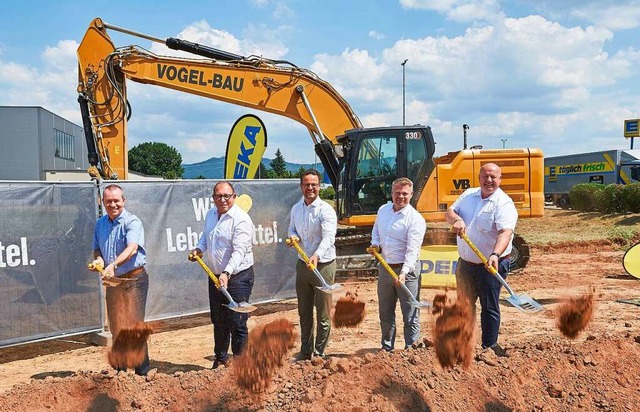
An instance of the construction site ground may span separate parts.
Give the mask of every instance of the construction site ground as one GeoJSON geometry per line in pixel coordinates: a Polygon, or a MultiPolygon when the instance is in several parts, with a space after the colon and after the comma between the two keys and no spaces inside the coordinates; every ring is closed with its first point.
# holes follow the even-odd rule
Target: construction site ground
{"type": "MultiPolygon", "coordinates": [[[[639,241],[640,214],[612,217],[550,209],[542,219],[520,220],[518,232],[537,241],[533,243],[530,262],[524,270],[507,278],[515,293],[526,293],[545,307],[544,312],[523,314],[503,300],[499,341],[507,351],[506,357],[496,357],[492,352],[480,354],[479,342],[474,347],[474,358],[469,368],[443,369],[438,362],[431,342],[435,316],[424,309],[421,315],[422,344],[404,351],[400,313],[398,309],[399,330],[395,352],[381,352],[375,279],[342,279],[345,286],[366,302],[367,316],[358,328],[332,330],[326,358],[315,358],[311,361],[292,362],[300,343],[298,339],[265,393],[256,396],[238,388],[232,368],[212,369],[212,327],[206,314],[152,324],[155,330],[149,342],[152,371],[147,378],[121,372],[117,374],[108,366],[106,347],[92,345],[85,336],[0,349],[0,410],[21,411],[138,411],[328,411],[637,411],[640,400],[640,306],[617,301],[640,298],[640,280],[625,273],[621,260],[628,245],[639,241]],[[556,324],[558,309],[564,299],[583,295],[595,287],[595,307],[591,323],[573,340],[562,335],[556,324]],[[596,236],[606,225],[621,236],[596,236]]],[[[283,317],[298,325],[296,300],[261,305],[249,318],[249,329],[283,317]]],[[[443,291],[423,289],[421,299],[430,299],[443,291]]]]}

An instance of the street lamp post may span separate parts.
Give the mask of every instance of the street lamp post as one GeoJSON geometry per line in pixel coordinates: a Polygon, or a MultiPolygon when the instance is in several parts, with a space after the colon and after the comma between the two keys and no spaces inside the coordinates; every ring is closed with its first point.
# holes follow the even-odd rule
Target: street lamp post
{"type": "Polygon", "coordinates": [[[403,127],[405,124],[405,66],[408,60],[409,59],[405,59],[403,63],[401,63],[403,76],[402,89],[402,102],[403,122],[403,127]]]}
{"type": "Polygon", "coordinates": [[[502,139],[501,138],[502,143],[502,147],[503,149],[505,148],[505,144],[508,139],[506,138],[502,139]]]}

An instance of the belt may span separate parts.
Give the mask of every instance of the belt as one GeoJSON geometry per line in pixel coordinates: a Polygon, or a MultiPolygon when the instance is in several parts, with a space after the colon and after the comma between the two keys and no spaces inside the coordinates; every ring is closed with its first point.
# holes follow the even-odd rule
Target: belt
{"type": "Polygon", "coordinates": [[[144,266],[140,266],[118,277],[125,278],[131,278],[136,276],[145,272],[145,270],[144,266]]]}
{"type": "MultiPolygon", "coordinates": [[[[484,266],[484,263],[480,263],[470,262],[460,258],[460,260],[469,266],[484,266]]],[[[504,256],[499,258],[499,262],[501,262],[506,259],[510,258],[510,254],[504,256]]]]}
{"type": "Polygon", "coordinates": [[[391,264],[390,262],[388,265],[393,268],[402,268],[403,264],[404,263],[391,264]]]}

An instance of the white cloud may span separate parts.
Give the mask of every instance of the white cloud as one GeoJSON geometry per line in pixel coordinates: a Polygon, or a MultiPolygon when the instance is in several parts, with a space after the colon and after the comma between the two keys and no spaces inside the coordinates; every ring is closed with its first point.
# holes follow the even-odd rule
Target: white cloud
{"type": "Polygon", "coordinates": [[[492,21],[502,15],[500,4],[497,0],[400,0],[400,4],[403,8],[407,9],[435,11],[435,12],[446,15],[449,20],[460,22],[483,21],[492,21]]]}
{"type": "Polygon", "coordinates": [[[385,35],[382,33],[378,32],[374,30],[370,30],[368,33],[368,35],[369,37],[374,39],[375,40],[381,40],[385,38],[385,35]]]}

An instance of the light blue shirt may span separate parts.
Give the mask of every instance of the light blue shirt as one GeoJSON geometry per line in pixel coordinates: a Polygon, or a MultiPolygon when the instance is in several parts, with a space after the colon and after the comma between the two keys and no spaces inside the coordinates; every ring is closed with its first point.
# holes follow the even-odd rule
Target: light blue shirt
{"type": "Polygon", "coordinates": [[[393,211],[393,203],[387,203],[379,208],[372,232],[371,244],[381,246],[382,256],[389,264],[402,264],[402,268],[400,274],[406,275],[411,272],[415,272],[419,258],[420,251],[426,230],[426,220],[411,205],[407,205],[398,211],[393,211]]]}
{"type": "MultiPolygon", "coordinates": [[[[464,220],[466,227],[466,233],[468,237],[487,259],[493,251],[500,231],[504,229],[515,230],[518,216],[517,210],[512,200],[500,187],[489,198],[481,199],[481,188],[466,189],[450,207],[464,220]]],[[[459,255],[465,261],[481,264],[481,260],[463,239],[457,238],[457,244],[459,255]]],[[[512,248],[512,244],[510,241],[502,256],[510,255],[512,248]]]]}
{"type": "Polygon", "coordinates": [[[146,264],[146,253],[144,247],[144,231],[142,223],[139,218],[126,210],[122,210],[122,214],[112,221],[107,214],[96,220],[93,243],[93,250],[99,250],[106,265],[113,263],[119,254],[125,250],[128,244],[135,243],[138,245],[138,250],[131,258],[121,265],[115,271],[115,275],[120,276],[146,264]]]}
{"type": "Polygon", "coordinates": [[[336,259],[335,238],[337,230],[337,216],[335,211],[328,203],[317,197],[310,205],[306,205],[303,198],[292,207],[288,232],[289,237],[294,236],[298,237],[301,243],[301,247],[310,258],[313,254],[317,255],[319,263],[326,263],[336,259]]]}
{"type": "Polygon", "coordinates": [[[226,272],[232,275],[249,268],[254,264],[254,259],[252,249],[253,231],[254,227],[251,218],[246,212],[234,204],[227,212],[220,217],[215,207],[207,212],[203,233],[199,240],[197,248],[204,252],[210,250],[213,272],[219,274],[226,272]]]}

